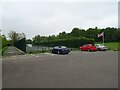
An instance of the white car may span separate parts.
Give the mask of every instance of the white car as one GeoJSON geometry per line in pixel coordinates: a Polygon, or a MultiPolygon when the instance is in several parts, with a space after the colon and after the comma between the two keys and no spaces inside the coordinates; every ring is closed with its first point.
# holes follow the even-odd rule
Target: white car
{"type": "Polygon", "coordinates": [[[105,51],[109,49],[105,46],[101,44],[95,44],[96,47],[98,51],[105,51]]]}

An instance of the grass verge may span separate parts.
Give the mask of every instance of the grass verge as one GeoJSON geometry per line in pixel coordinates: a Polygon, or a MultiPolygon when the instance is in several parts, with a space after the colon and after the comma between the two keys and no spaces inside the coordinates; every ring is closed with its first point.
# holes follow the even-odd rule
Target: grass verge
{"type": "Polygon", "coordinates": [[[3,56],[4,52],[6,51],[8,47],[3,47],[5,48],[0,49],[0,57],[3,56]]]}

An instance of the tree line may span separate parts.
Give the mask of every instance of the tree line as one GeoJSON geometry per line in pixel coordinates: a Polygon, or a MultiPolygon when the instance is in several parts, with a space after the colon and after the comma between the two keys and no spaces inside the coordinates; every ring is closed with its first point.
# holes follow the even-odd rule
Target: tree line
{"type": "Polygon", "coordinates": [[[27,44],[40,45],[45,45],[49,46],[47,45],[53,46],[53,44],[54,43],[55,43],[57,44],[54,44],[55,45],[61,43],[66,45],[67,40],[68,42],[70,41],[72,42],[68,44],[73,44],[75,40],[76,41],[79,42],[75,44],[79,44],[80,43],[80,40],[82,41],[88,43],[88,42],[92,43],[97,42],[102,42],[102,37],[99,37],[98,39],[97,35],[103,32],[104,32],[105,40],[105,42],[118,42],[120,39],[120,29],[112,27],[103,28],[101,29],[97,27],[94,28],[90,28],[86,30],[85,29],[77,28],[73,28],[71,32],[69,33],[64,32],[66,31],[61,32],[57,35],[45,36],[37,35],[32,38],[32,40],[28,39],[27,42],[27,44]],[[89,42],[88,38],[89,39],[91,40],[89,42]],[[87,39],[88,41],[86,42],[87,39]],[[78,39],[79,39],[80,39],[79,41],[78,39]],[[57,43],[55,42],[59,42],[57,43]]]}
{"type": "MultiPolygon", "coordinates": [[[[27,39],[26,42],[27,44],[31,44],[39,46],[42,45],[46,46],[50,46],[59,45],[59,44],[68,46],[73,47],[77,47],[75,46],[82,45],[88,43],[93,43],[94,45],[94,42],[102,42],[102,37],[99,37],[98,39],[97,35],[103,32],[104,32],[105,38],[105,42],[119,42],[120,38],[120,29],[112,27],[103,28],[101,29],[97,27],[93,28],[90,28],[86,30],[85,29],[77,28],[73,28],[70,33],[66,33],[65,31],[61,32],[57,35],[45,36],[37,35],[35,36],[31,39],[27,39]]],[[[2,47],[4,47],[8,44],[15,45],[14,44],[15,42],[21,40],[19,39],[25,38],[25,34],[23,33],[18,33],[14,31],[10,31],[8,34],[9,38],[10,38],[9,43],[8,42],[5,36],[6,35],[2,35],[0,38],[2,39],[2,47]]]]}

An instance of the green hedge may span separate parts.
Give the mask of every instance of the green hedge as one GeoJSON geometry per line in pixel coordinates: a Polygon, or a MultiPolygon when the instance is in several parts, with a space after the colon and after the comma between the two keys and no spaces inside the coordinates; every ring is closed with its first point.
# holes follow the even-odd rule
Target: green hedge
{"type": "Polygon", "coordinates": [[[63,45],[68,47],[77,48],[82,45],[87,44],[91,44],[89,43],[94,44],[95,42],[95,40],[90,38],[76,38],[72,39],[64,39],[60,40],[62,39],[57,40],[44,42],[36,43],[33,45],[47,46],[51,47],[59,45],[63,45]]]}
{"type": "Polygon", "coordinates": [[[3,48],[8,46],[8,42],[4,37],[0,36],[0,48],[3,48]]]}
{"type": "Polygon", "coordinates": [[[0,36],[0,56],[3,55],[3,54],[6,50],[8,45],[8,41],[2,36],[0,36]]]}

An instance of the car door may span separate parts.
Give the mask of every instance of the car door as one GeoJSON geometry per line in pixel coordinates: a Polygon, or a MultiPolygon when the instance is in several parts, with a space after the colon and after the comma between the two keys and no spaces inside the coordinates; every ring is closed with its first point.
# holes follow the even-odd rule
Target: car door
{"type": "Polygon", "coordinates": [[[90,49],[90,45],[86,45],[85,51],[86,50],[90,49]]]}
{"type": "Polygon", "coordinates": [[[87,50],[87,45],[83,45],[82,51],[83,50],[87,50]]]}
{"type": "Polygon", "coordinates": [[[99,45],[95,45],[96,48],[99,48],[99,45]]]}

